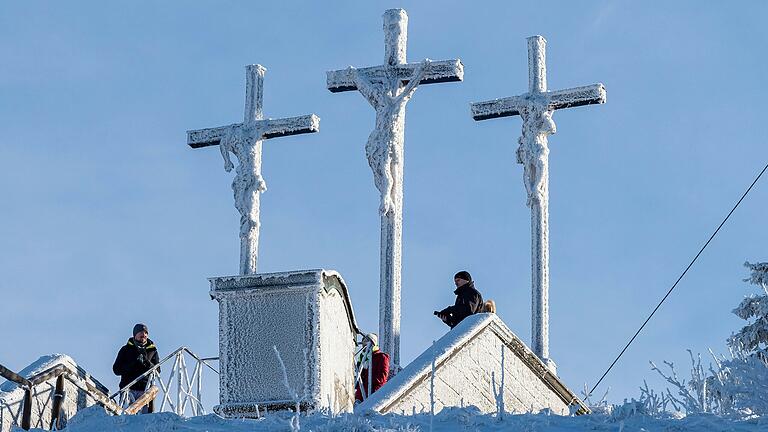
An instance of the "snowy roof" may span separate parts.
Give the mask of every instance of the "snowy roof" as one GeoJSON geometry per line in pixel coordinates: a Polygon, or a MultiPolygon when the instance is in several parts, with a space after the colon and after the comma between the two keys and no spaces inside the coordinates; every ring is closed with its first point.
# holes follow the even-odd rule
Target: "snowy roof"
{"type": "Polygon", "coordinates": [[[290,289],[291,287],[302,288],[309,286],[316,286],[322,289],[336,289],[342,297],[348,312],[349,324],[355,332],[360,333],[355,317],[347,287],[341,275],[336,270],[316,269],[282,272],[267,273],[209,278],[211,298],[215,298],[219,295],[224,295],[228,292],[240,292],[247,291],[260,292],[290,289]],[[339,283],[335,284],[324,283],[328,279],[334,279],[339,283]]]}
{"type": "MultiPolygon", "coordinates": [[[[106,394],[108,389],[92,377],[69,356],[64,354],[51,354],[42,356],[37,360],[20,371],[18,375],[28,379],[47,371],[57,366],[64,366],[71,372],[84,379],[93,383],[95,387],[106,394]]],[[[22,398],[24,393],[17,383],[10,381],[5,381],[0,387],[0,403],[7,403],[22,398]]]]}
{"type": "Polygon", "coordinates": [[[571,391],[559,379],[502,321],[495,313],[481,313],[467,317],[453,329],[447,333],[407,366],[369,398],[356,407],[356,412],[368,410],[380,411],[407,393],[410,389],[431,375],[433,357],[438,366],[459,351],[486,327],[492,326],[512,352],[537,374],[544,383],[566,404],[579,406],[582,412],[589,412],[588,407],[571,391]]]}

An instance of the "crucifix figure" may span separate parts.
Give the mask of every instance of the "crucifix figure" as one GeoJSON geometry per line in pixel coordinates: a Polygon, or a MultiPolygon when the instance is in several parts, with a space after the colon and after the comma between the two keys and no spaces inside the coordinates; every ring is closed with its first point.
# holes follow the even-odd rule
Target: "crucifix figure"
{"type": "Polygon", "coordinates": [[[501,117],[520,115],[523,121],[522,134],[518,141],[517,160],[523,167],[523,178],[527,193],[527,204],[531,209],[532,261],[532,351],[554,371],[556,364],[549,358],[548,335],[549,308],[548,303],[549,277],[548,176],[548,136],[556,132],[556,126],[551,116],[555,110],[585,105],[606,103],[606,88],[600,84],[555,91],[547,91],[545,55],[546,40],[541,36],[528,37],[529,91],[522,95],[471,104],[472,118],[477,121],[501,117]]]}
{"type": "Polygon", "coordinates": [[[401,262],[402,238],[403,178],[405,107],[419,84],[461,81],[463,77],[463,66],[460,60],[435,61],[425,60],[419,63],[406,63],[407,34],[407,13],[401,9],[391,9],[384,12],[385,54],[385,65],[357,69],[352,67],[345,69],[327,72],[327,88],[332,92],[358,90],[376,110],[376,123],[366,145],[366,154],[381,199],[379,209],[381,224],[379,335],[381,349],[392,357],[395,372],[399,369],[401,262]]]}
{"type": "Polygon", "coordinates": [[[188,146],[196,148],[218,145],[224,161],[224,169],[229,173],[234,166],[230,154],[237,158],[238,164],[232,185],[235,201],[235,206],[240,214],[240,275],[256,274],[257,269],[259,229],[260,194],[266,191],[266,184],[261,175],[262,142],[266,139],[291,135],[318,132],[320,118],[313,114],[297,117],[277,119],[263,119],[263,81],[266,70],[262,65],[248,65],[246,69],[246,96],[244,122],[220,127],[188,131],[187,137],[188,146]]]}

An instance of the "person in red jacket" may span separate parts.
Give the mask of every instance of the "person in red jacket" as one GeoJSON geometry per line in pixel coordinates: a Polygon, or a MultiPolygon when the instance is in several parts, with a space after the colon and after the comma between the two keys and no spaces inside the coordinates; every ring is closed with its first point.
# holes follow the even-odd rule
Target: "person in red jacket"
{"type": "MultiPolygon", "coordinates": [[[[366,399],[369,396],[368,391],[368,381],[369,373],[368,366],[371,366],[371,382],[372,380],[371,394],[375,392],[383,386],[388,381],[390,362],[389,355],[378,348],[378,336],[372,332],[363,337],[362,343],[370,347],[370,356],[364,354],[361,360],[362,366],[362,370],[357,384],[355,397],[358,402],[364,400],[363,393],[364,391],[366,399]]],[[[362,353],[367,353],[365,347],[362,353]]]]}

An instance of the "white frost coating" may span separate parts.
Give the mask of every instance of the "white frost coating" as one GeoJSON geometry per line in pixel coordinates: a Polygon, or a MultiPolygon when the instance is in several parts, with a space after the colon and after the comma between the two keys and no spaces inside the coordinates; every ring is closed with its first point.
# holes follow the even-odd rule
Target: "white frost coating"
{"type": "MultiPolygon", "coordinates": [[[[20,377],[30,378],[58,366],[64,366],[66,371],[64,383],[64,396],[61,407],[62,411],[62,418],[64,422],[86,407],[98,403],[87,392],[88,385],[96,391],[101,391],[105,400],[107,389],[103,385],[94,379],[85,371],[69,356],[62,354],[52,354],[43,356],[19,372],[20,377]]],[[[0,431],[5,432],[11,430],[12,425],[20,425],[25,390],[12,381],[5,381],[0,387],[0,431]]],[[[52,416],[51,403],[51,394],[55,387],[57,378],[53,377],[35,386],[32,395],[31,425],[34,427],[49,428],[52,416]]]]}
{"type": "Polygon", "coordinates": [[[554,110],[584,105],[605,103],[606,97],[604,85],[599,84],[552,92],[547,92],[545,39],[541,36],[528,37],[529,91],[525,95],[471,104],[472,119],[479,120],[517,115],[523,118],[522,136],[518,139],[517,162],[523,165],[523,178],[527,193],[527,205],[531,208],[532,260],[532,349],[554,372],[557,367],[549,357],[549,310],[548,301],[549,281],[548,170],[548,136],[556,132],[556,126],[552,118],[554,110]]]}
{"type": "MultiPolygon", "coordinates": [[[[464,408],[449,408],[442,411],[433,418],[428,413],[401,415],[382,415],[374,413],[350,414],[330,416],[319,411],[302,416],[302,426],[308,431],[341,431],[394,432],[428,431],[434,421],[434,432],[498,432],[521,431],[554,432],[595,431],[670,431],[703,432],[724,431],[765,432],[765,420],[756,418],[749,421],[734,418],[711,415],[699,415],[676,418],[672,416],[652,416],[640,411],[635,411],[618,418],[604,414],[571,417],[553,415],[549,413],[510,415],[499,418],[493,414],[482,415],[472,406],[464,408]]],[[[121,416],[110,416],[98,410],[88,410],[75,417],[69,424],[75,432],[102,432],[109,431],[132,432],[270,432],[287,430],[286,423],[292,413],[282,412],[271,412],[259,420],[239,419],[223,419],[215,415],[183,418],[171,413],[159,413],[151,415],[121,416]]]]}
{"type": "Polygon", "coordinates": [[[260,194],[267,190],[266,184],[261,174],[263,140],[275,137],[315,132],[319,131],[319,118],[313,114],[306,116],[278,119],[263,119],[263,81],[266,70],[262,65],[248,65],[246,69],[246,96],[244,122],[222,127],[188,131],[188,144],[194,148],[218,144],[223,158],[225,171],[230,172],[234,166],[229,154],[234,154],[238,161],[235,177],[232,184],[236,207],[241,216],[239,236],[241,240],[240,274],[255,274],[257,270],[259,231],[260,225],[260,194]]]}
{"type": "Polygon", "coordinates": [[[366,145],[366,157],[373,172],[375,184],[380,193],[381,204],[379,210],[382,216],[387,215],[393,215],[395,211],[395,203],[402,200],[402,174],[405,108],[430,64],[430,60],[425,60],[407,85],[401,88],[398,81],[389,85],[378,85],[372,82],[352,68],[353,81],[358,89],[368,101],[376,111],[376,126],[370,135],[366,145]]]}
{"type": "Polygon", "coordinates": [[[373,173],[375,184],[380,194],[381,240],[380,269],[380,299],[379,332],[381,349],[391,355],[394,374],[399,370],[400,308],[402,233],[404,143],[405,107],[420,83],[460,81],[463,77],[463,66],[459,60],[437,62],[441,70],[433,70],[431,60],[425,60],[417,65],[406,63],[408,14],[402,9],[390,9],[383,14],[385,41],[385,65],[361,69],[349,68],[345,71],[328,71],[327,81],[328,89],[334,92],[358,89],[376,111],[376,125],[366,144],[366,156],[373,173]]]}
{"type": "Polygon", "coordinates": [[[586,407],[528,347],[494,314],[474,314],[465,319],[424,352],[368,399],[355,408],[356,413],[372,410],[382,413],[390,413],[431,411],[431,385],[434,381],[435,411],[464,404],[477,406],[482,412],[491,413],[499,411],[499,400],[503,399],[506,412],[517,413],[527,412],[533,406],[534,411],[549,409],[554,413],[567,414],[569,405],[576,405],[578,410],[588,411],[586,407]],[[504,381],[497,391],[503,392],[503,396],[495,394],[494,380],[502,375],[504,381]],[[433,360],[435,377],[432,381],[433,360]]]}
{"type": "MultiPolygon", "coordinates": [[[[67,355],[63,354],[51,354],[42,356],[37,360],[18,372],[19,375],[25,378],[29,378],[59,364],[66,364],[74,369],[77,365],[73,359],[67,355]]],[[[15,382],[10,381],[5,381],[0,387],[0,399],[1,401],[8,393],[20,388],[18,386],[15,382]]]]}
{"type": "Polygon", "coordinates": [[[295,407],[294,395],[287,397],[282,369],[276,360],[273,345],[280,352],[285,368],[289,387],[298,391],[305,389],[305,396],[301,398],[302,409],[327,409],[334,413],[352,410],[354,399],[354,366],[352,360],[358,331],[345,285],[337,273],[323,270],[301,271],[215,278],[211,279],[211,296],[219,302],[220,404],[215,411],[226,416],[257,416],[257,405],[262,409],[282,409],[295,407]]]}

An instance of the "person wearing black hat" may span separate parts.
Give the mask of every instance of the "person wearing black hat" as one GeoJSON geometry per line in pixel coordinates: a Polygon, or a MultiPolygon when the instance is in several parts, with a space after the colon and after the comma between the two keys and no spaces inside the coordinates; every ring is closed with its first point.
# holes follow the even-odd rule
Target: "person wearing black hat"
{"type": "Polygon", "coordinates": [[[484,303],[482,296],[479,291],[475,289],[470,273],[466,271],[460,271],[454,276],[454,280],[456,287],[454,293],[457,297],[454,305],[446,308],[441,311],[436,311],[433,313],[452,329],[462,321],[466,317],[476,313],[482,312],[484,303]]]}
{"type": "MultiPolygon", "coordinates": [[[[120,385],[121,390],[127,385],[159,363],[159,359],[156,346],[148,336],[148,329],[146,325],[141,323],[135,325],[133,329],[133,337],[129,338],[126,344],[119,351],[116,359],[113,365],[113,371],[116,375],[121,376],[120,385]]],[[[132,402],[142,395],[147,388],[149,377],[143,377],[130,387],[130,398],[132,402]]],[[[150,404],[142,409],[142,413],[153,412],[152,401],[150,404]]],[[[157,371],[159,374],[159,367],[157,371]]]]}

